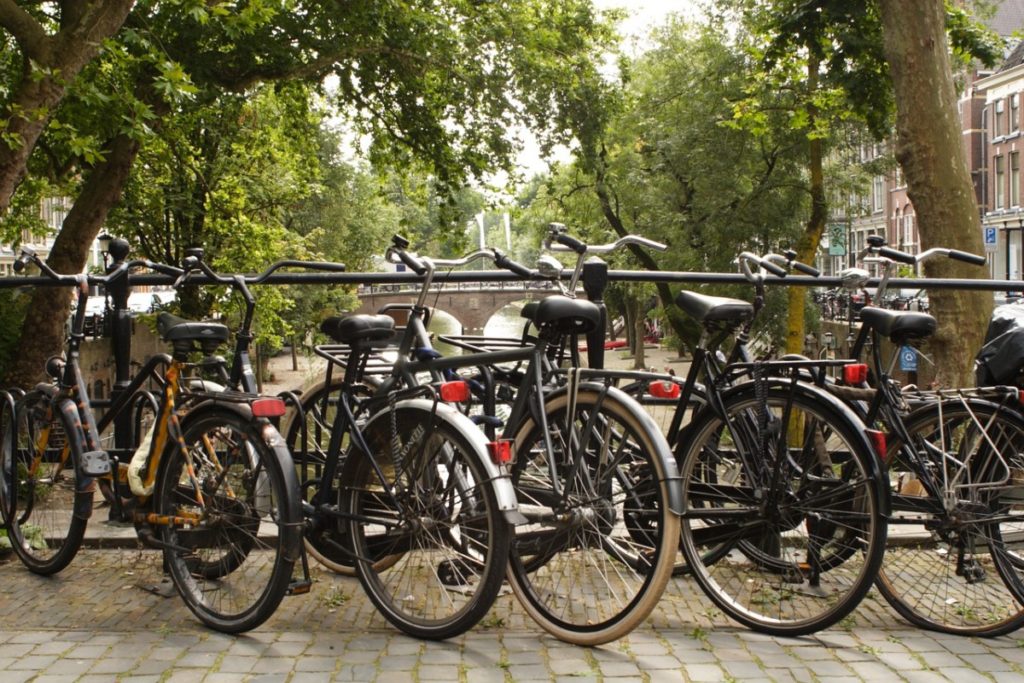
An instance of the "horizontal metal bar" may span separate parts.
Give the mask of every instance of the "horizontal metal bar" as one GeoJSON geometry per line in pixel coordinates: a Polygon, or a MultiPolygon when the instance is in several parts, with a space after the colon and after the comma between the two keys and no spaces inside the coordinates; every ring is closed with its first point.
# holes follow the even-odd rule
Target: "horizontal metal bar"
{"type": "MultiPolygon", "coordinates": [[[[414,273],[274,273],[261,285],[347,285],[370,284],[413,284],[423,281],[414,273]]],[[[742,274],[668,271],[635,271],[613,270],[607,274],[612,281],[711,284],[751,284],[742,274]]],[[[904,278],[891,278],[888,283],[889,289],[948,289],[1006,291],[1024,291],[1024,280],[904,278]]],[[[435,283],[528,281],[515,274],[504,271],[489,270],[485,271],[463,271],[434,274],[435,283]]],[[[835,277],[788,276],[784,278],[769,275],[765,277],[765,283],[770,286],[839,287],[842,279],[835,277]]],[[[61,286],[42,276],[30,277],[0,277],[0,289],[43,286],[61,286]]],[[[156,274],[134,274],[129,276],[129,285],[171,285],[174,281],[172,277],[156,274]]],[[[216,284],[208,278],[192,277],[189,283],[205,285],[216,284]]],[[[877,287],[879,280],[874,278],[867,281],[865,287],[877,287]]],[[[572,273],[563,270],[562,279],[569,279],[572,273]]],[[[540,284],[548,280],[540,277],[530,280],[540,284]]]]}

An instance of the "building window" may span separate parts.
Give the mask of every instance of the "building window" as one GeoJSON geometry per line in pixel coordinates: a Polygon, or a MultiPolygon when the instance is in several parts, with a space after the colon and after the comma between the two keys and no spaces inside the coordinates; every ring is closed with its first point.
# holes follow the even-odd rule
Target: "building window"
{"type": "Polygon", "coordinates": [[[875,176],[873,180],[872,203],[872,208],[873,212],[880,212],[883,208],[883,194],[884,182],[882,176],[875,176]]]}
{"type": "Polygon", "coordinates": [[[1015,132],[1019,130],[1019,94],[1014,93],[1010,98],[1010,113],[1009,128],[1010,132],[1015,132]]]}
{"type": "Polygon", "coordinates": [[[1005,134],[1004,113],[1004,100],[1001,99],[995,102],[994,129],[994,137],[999,137],[1005,134]]]}
{"type": "Polygon", "coordinates": [[[904,223],[903,227],[904,231],[903,236],[903,244],[912,253],[916,253],[916,242],[914,238],[914,218],[913,214],[908,214],[904,216],[904,223]]]}
{"type": "Polygon", "coordinates": [[[1019,157],[1019,152],[1012,152],[1009,156],[1010,175],[1009,179],[1010,183],[1010,190],[1009,195],[1011,208],[1020,206],[1020,180],[1019,157]]]}
{"type": "Polygon", "coordinates": [[[1005,208],[1005,161],[1004,156],[1000,155],[995,157],[994,208],[999,209],[1005,208]]]}

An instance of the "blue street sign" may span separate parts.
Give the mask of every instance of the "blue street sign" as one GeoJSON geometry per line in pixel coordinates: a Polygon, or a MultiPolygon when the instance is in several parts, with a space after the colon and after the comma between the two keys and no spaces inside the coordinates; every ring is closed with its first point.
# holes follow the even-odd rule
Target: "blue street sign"
{"type": "Polygon", "coordinates": [[[900,371],[909,372],[917,371],[918,367],[918,362],[917,351],[913,347],[907,346],[902,346],[899,353],[899,357],[900,371]]]}
{"type": "Polygon", "coordinates": [[[984,242],[985,246],[995,246],[997,243],[997,233],[995,227],[984,227],[984,242]]]}

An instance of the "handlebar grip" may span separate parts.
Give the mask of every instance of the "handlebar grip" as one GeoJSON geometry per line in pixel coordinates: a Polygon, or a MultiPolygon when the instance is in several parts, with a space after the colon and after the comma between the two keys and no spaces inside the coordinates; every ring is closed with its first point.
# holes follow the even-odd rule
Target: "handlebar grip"
{"type": "Polygon", "coordinates": [[[895,261],[911,265],[916,264],[916,259],[913,255],[893,249],[889,247],[879,247],[878,254],[895,261]]]}
{"type": "Polygon", "coordinates": [[[530,278],[534,275],[532,270],[513,260],[503,253],[495,249],[494,263],[499,267],[508,270],[521,277],[530,278]]]}
{"type": "Polygon", "coordinates": [[[793,269],[812,277],[819,277],[821,273],[817,268],[798,261],[793,261],[792,264],[793,269]]]}
{"type": "Polygon", "coordinates": [[[987,258],[983,256],[958,250],[951,249],[949,252],[949,257],[953,259],[980,266],[987,264],[987,258]]]}
{"type": "Polygon", "coordinates": [[[787,273],[785,269],[765,259],[761,259],[759,264],[763,269],[779,277],[785,277],[787,273]]]}
{"type": "Polygon", "coordinates": [[[559,234],[554,236],[554,240],[560,244],[567,247],[576,253],[581,255],[586,253],[587,248],[586,244],[566,234],[559,234]]]}

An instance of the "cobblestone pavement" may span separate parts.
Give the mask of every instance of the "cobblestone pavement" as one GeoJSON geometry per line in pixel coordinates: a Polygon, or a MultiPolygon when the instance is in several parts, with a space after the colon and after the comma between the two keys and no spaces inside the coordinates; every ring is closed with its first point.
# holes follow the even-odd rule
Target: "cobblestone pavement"
{"type": "Polygon", "coordinates": [[[840,627],[810,637],[792,640],[767,637],[728,624],[686,579],[675,579],[649,623],[618,642],[592,649],[574,647],[541,634],[507,594],[474,631],[446,643],[422,642],[399,634],[377,615],[356,581],[319,572],[310,595],[287,597],[275,616],[257,631],[229,637],[203,628],[161,577],[159,552],[124,550],[83,550],[68,569],[51,578],[33,576],[14,559],[0,565],[0,681],[159,682],[276,681],[299,683],[318,681],[584,681],[588,680],[707,681],[957,681],[1024,681],[1024,641],[1012,636],[988,640],[960,638],[918,631],[901,623],[875,593],[840,627]]]}

